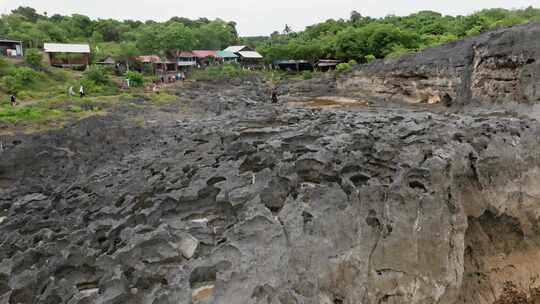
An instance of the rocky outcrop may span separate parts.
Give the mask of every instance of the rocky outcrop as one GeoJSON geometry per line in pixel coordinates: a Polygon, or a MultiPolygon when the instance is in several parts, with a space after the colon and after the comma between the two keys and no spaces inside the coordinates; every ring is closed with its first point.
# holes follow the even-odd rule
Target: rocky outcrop
{"type": "Polygon", "coordinates": [[[329,96],[337,91],[333,79],[318,79],[279,87],[281,91],[304,103],[269,105],[262,81],[252,78],[236,84],[202,83],[177,89],[178,101],[145,109],[146,97],[120,103],[109,115],[86,118],[58,130],[29,135],[0,136],[0,304],[90,304],[209,304],[385,304],[488,304],[517,295],[521,299],[538,297],[540,244],[540,187],[540,122],[510,113],[479,108],[449,114],[437,108],[377,103],[374,99],[456,103],[472,100],[482,103],[508,100],[534,102],[537,91],[537,44],[531,37],[539,27],[523,26],[456,43],[402,60],[361,67],[337,78],[338,88],[367,102],[329,96]],[[124,106],[137,101],[137,107],[124,106]]]}
{"type": "Polygon", "coordinates": [[[365,108],[320,110],[274,109],[261,105],[258,109],[197,122],[175,123],[142,129],[115,117],[89,119],[48,135],[15,137],[5,149],[0,166],[3,187],[0,191],[0,303],[386,303],[491,303],[502,291],[506,280],[525,285],[538,271],[531,263],[540,253],[537,216],[540,132],[537,122],[513,117],[442,115],[403,109],[365,108]],[[90,138],[101,144],[82,144],[90,138]]]}
{"type": "Polygon", "coordinates": [[[540,101],[540,43],[537,38],[540,34],[540,24],[530,24],[492,31],[479,36],[458,41],[393,60],[379,61],[370,65],[359,66],[338,78],[338,88],[341,93],[375,99],[414,103],[441,103],[446,105],[476,103],[499,103],[503,102],[536,103],[540,101]]]}

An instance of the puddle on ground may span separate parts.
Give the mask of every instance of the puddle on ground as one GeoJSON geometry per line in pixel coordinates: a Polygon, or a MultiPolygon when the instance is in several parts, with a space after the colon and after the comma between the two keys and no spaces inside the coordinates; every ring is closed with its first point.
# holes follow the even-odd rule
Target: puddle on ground
{"type": "Polygon", "coordinates": [[[208,285],[204,285],[192,291],[192,296],[193,300],[200,301],[207,300],[213,297],[214,291],[214,287],[213,283],[208,285]]]}
{"type": "Polygon", "coordinates": [[[369,102],[364,100],[359,100],[350,98],[333,96],[327,97],[319,97],[312,100],[299,102],[289,102],[287,106],[299,108],[323,109],[328,108],[348,108],[365,107],[369,106],[369,102]]]}

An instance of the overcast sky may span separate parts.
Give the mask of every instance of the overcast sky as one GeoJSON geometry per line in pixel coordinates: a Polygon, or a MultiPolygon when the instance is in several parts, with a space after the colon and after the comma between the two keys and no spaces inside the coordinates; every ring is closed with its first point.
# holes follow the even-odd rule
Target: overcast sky
{"type": "Polygon", "coordinates": [[[80,13],[95,18],[103,18],[149,20],[164,21],[173,16],[179,16],[191,18],[206,17],[212,19],[217,18],[237,22],[239,33],[244,36],[261,35],[267,35],[276,30],[282,31],[285,24],[289,24],[295,30],[301,30],[306,26],[331,18],[348,18],[352,10],[356,10],[365,16],[380,17],[391,14],[398,15],[404,15],[421,10],[434,10],[446,14],[468,14],[484,8],[502,7],[507,8],[523,8],[529,6],[540,7],[540,0],[388,0],[296,0],[205,0],[201,1],[189,0],[0,0],[0,13],[7,13],[20,5],[33,7],[41,13],[46,12],[50,15],[57,13],[64,14],[80,13]]]}

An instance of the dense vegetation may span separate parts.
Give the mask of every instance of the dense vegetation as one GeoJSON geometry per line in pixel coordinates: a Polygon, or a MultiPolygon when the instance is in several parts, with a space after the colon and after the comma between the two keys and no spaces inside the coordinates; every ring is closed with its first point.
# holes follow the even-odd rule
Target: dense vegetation
{"type": "Polygon", "coordinates": [[[94,61],[98,61],[110,56],[122,61],[135,55],[144,54],[164,54],[168,51],[183,49],[221,49],[238,41],[235,22],[226,22],[220,19],[210,20],[203,18],[197,20],[175,17],[165,22],[148,21],[144,22],[130,20],[120,21],[109,19],[103,19],[93,20],[86,16],[77,14],[69,16],[39,14],[35,9],[28,7],[19,7],[10,14],[0,17],[0,37],[22,40],[26,48],[41,48],[44,42],[91,42],[94,61]]]}
{"type": "Polygon", "coordinates": [[[69,16],[40,14],[30,7],[20,7],[11,13],[0,18],[0,36],[23,40],[26,48],[40,48],[46,41],[63,42],[88,42],[92,44],[93,60],[99,61],[109,56],[123,62],[136,55],[145,54],[164,54],[179,50],[202,49],[221,49],[231,44],[245,43],[255,47],[263,54],[268,62],[278,59],[301,59],[314,60],[322,58],[336,58],[346,61],[353,59],[359,62],[368,62],[376,58],[396,56],[476,34],[497,27],[540,21],[540,9],[530,7],[519,10],[491,9],[483,10],[468,16],[444,16],[436,12],[423,11],[407,16],[389,16],[377,19],[363,16],[354,10],[349,19],[330,20],[307,27],[305,31],[295,32],[288,26],[281,32],[275,32],[268,36],[245,38],[238,38],[235,22],[227,22],[219,19],[211,20],[204,18],[195,20],[179,17],[174,17],[165,22],[101,19],[93,20],[86,16],[77,14],[69,16]]]}
{"type": "Polygon", "coordinates": [[[294,32],[288,25],[282,33],[275,32],[269,37],[256,37],[245,39],[247,43],[256,47],[265,57],[269,61],[286,58],[315,60],[321,58],[336,58],[346,61],[353,59],[362,62],[368,62],[376,58],[392,57],[434,46],[465,37],[475,35],[493,28],[532,22],[540,22],[540,9],[530,7],[522,10],[488,9],[483,10],[468,16],[444,16],[436,12],[428,11],[423,11],[407,16],[389,16],[378,19],[362,16],[357,12],[353,12],[349,20],[331,20],[308,27],[303,32],[294,32]]]}

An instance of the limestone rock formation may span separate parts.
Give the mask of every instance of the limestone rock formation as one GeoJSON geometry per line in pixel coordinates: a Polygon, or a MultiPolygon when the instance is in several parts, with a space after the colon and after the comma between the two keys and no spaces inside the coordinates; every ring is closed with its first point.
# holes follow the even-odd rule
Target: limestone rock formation
{"type": "Polygon", "coordinates": [[[450,114],[440,109],[378,103],[376,97],[400,100],[429,93],[434,96],[448,94],[452,100],[494,102],[505,100],[534,102],[538,91],[534,67],[540,61],[537,42],[530,39],[539,27],[525,26],[496,32],[414,56],[409,60],[358,68],[329,84],[318,80],[279,88],[291,97],[335,94],[345,90],[374,102],[353,107],[298,107],[267,104],[258,79],[236,84],[199,84],[178,92],[179,100],[191,100],[192,116],[172,119],[173,105],[160,112],[142,113],[149,122],[144,127],[129,120],[130,113],[122,111],[79,121],[58,130],[26,135],[3,136],[0,157],[0,303],[137,304],[356,304],[403,303],[426,304],[492,304],[511,287],[524,291],[538,286],[540,246],[540,122],[526,116],[481,109],[450,114]],[[511,39],[520,39],[531,51],[518,53],[520,46],[511,39]],[[459,56],[458,50],[464,53],[474,50],[475,57],[459,56]],[[467,77],[468,62],[476,62],[467,77]]]}
{"type": "Polygon", "coordinates": [[[540,24],[530,24],[509,28],[505,28],[431,49],[418,53],[404,56],[399,59],[380,61],[370,65],[360,66],[345,74],[338,81],[338,88],[342,93],[379,99],[413,103],[423,103],[464,104],[472,102],[485,103],[517,102],[524,103],[536,103],[540,101],[540,41],[540,24]]]}

